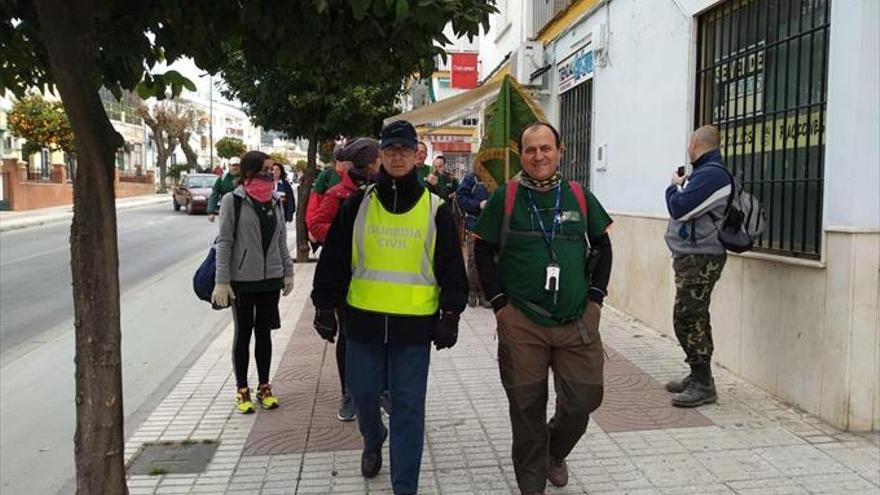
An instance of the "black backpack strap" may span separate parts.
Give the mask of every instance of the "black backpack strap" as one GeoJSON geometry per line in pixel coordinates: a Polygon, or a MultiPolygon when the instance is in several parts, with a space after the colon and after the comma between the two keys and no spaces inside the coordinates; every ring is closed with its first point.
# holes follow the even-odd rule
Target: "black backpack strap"
{"type": "Polygon", "coordinates": [[[737,193],[737,188],[735,179],[731,171],[723,165],[719,163],[715,162],[710,162],[705,165],[712,166],[722,169],[727,175],[729,179],[731,187],[731,192],[728,197],[727,204],[725,210],[725,217],[730,209],[732,205],[734,197],[737,193]]]}

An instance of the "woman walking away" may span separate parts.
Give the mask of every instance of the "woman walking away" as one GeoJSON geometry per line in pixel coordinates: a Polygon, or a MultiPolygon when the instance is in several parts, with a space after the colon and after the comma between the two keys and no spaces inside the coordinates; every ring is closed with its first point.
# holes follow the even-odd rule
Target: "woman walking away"
{"type": "Polygon", "coordinates": [[[286,172],[282,164],[273,161],[272,169],[275,182],[275,195],[282,203],[285,221],[289,223],[293,221],[296,206],[295,199],[292,187],[288,181],[286,172]]]}
{"type": "Polygon", "coordinates": [[[259,382],[256,397],[263,409],[275,409],[280,403],[272,393],[269,381],[269,371],[272,349],[270,330],[280,328],[279,301],[279,290],[286,296],[293,290],[293,263],[287,246],[286,229],[281,202],[274,198],[275,182],[271,168],[272,159],[260,151],[249,151],[241,159],[241,184],[231,193],[222,198],[220,212],[220,231],[216,248],[216,275],[212,302],[220,306],[231,306],[235,330],[232,355],[237,384],[236,399],[238,413],[254,413],[248,381],[249,348],[251,333],[255,336],[255,356],[259,382]]]}

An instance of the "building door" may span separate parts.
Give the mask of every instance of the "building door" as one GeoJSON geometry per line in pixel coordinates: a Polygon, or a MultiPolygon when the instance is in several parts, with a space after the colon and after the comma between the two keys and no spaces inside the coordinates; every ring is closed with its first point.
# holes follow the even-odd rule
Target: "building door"
{"type": "Polygon", "coordinates": [[[583,83],[564,93],[560,97],[560,136],[565,148],[561,163],[561,170],[566,179],[578,180],[586,189],[590,186],[590,154],[592,103],[592,79],[583,83]]]}

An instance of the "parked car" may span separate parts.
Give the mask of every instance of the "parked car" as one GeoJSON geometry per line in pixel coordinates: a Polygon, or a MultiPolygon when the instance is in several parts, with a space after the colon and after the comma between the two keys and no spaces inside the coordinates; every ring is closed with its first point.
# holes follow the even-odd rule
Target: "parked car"
{"type": "Polygon", "coordinates": [[[213,185],[217,179],[217,175],[200,173],[198,174],[190,174],[181,178],[180,182],[173,188],[173,206],[175,211],[179,211],[183,207],[188,214],[207,211],[208,200],[211,194],[213,185]]]}

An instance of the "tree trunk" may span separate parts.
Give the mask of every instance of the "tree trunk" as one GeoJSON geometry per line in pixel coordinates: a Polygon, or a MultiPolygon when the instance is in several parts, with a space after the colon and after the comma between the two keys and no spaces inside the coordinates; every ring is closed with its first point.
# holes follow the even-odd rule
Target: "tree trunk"
{"type": "Polygon", "coordinates": [[[296,216],[296,230],[297,252],[296,258],[298,262],[306,262],[308,259],[310,248],[305,218],[308,203],[308,199],[316,176],[318,143],[318,137],[314,132],[309,138],[309,144],[307,152],[307,166],[303,173],[298,190],[298,206],[296,216]]]}
{"type": "Polygon", "coordinates": [[[77,494],[127,495],[124,465],[123,406],[120,347],[121,343],[116,215],[114,191],[114,151],[124,144],[122,137],[114,130],[101,103],[97,85],[95,8],[90,0],[35,0],[42,36],[54,78],[75,135],[79,164],[74,185],[74,214],[71,230],[71,265],[75,320],[75,378],[76,430],[74,442],[77,494]]]}
{"type": "Polygon", "coordinates": [[[187,160],[188,167],[192,170],[198,171],[199,167],[198,162],[198,155],[189,144],[190,133],[186,133],[179,136],[179,141],[181,148],[185,155],[187,160]]]}
{"type": "Polygon", "coordinates": [[[170,153],[162,152],[157,152],[157,167],[159,170],[159,186],[158,193],[166,193],[167,191],[166,179],[167,171],[167,162],[170,156],[170,153]]]}

